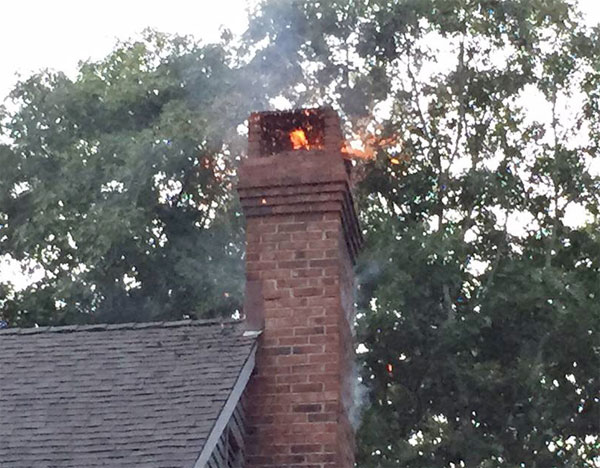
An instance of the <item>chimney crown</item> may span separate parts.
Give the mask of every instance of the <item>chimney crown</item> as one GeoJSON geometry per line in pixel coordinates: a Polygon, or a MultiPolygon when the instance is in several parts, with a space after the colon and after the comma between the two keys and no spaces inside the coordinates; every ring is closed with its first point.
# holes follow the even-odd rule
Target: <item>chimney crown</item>
{"type": "Polygon", "coordinates": [[[250,158],[266,157],[281,153],[288,154],[294,150],[315,151],[323,150],[337,152],[341,150],[343,143],[343,138],[338,115],[332,108],[311,108],[288,111],[279,111],[257,112],[250,115],[249,122],[249,139],[248,154],[250,158]],[[293,137],[300,134],[297,140],[293,137]]]}

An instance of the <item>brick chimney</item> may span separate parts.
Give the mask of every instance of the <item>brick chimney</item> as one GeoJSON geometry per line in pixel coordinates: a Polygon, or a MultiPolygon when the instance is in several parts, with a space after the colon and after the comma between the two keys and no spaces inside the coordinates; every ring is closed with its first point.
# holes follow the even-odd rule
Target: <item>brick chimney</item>
{"type": "Polygon", "coordinates": [[[321,108],[284,112],[253,113],[249,120],[249,154],[240,167],[238,189],[246,219],[247,247],[246,251],[247,313],[252,319],[251,324],[265,324],[256,359],[256,367],[248,388],[248,412],[247,467],[285,467],[344,468],[354,466],[354,432],[349,420],[352,402],[354,348],[351,327],[354,315],[353,296],[354,287],[353,264],[362,240],[349,188],[349,162],[343,158],[341,129],[338,115],[331,109],[321,108]]]}

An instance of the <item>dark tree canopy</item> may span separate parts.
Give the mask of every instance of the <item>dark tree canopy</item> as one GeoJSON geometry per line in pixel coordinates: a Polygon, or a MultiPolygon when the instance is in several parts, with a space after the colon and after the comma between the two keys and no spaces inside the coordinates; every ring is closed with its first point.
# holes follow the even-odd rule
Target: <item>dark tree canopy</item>
{"type": "Polygon", "coordinates": [[[43,72],[19,84],[11,95],[19,109],[8,117],[4,128],[14,143],[0,148],[0,182],[1,250],[16,259],[33,262],[45,271],[42,280],[5,297],[2,316],[13,324],[53,323],[57,324],[84,321],[120,321],[179,318],[185,315],[230,314],[239,304],[242,281],[239,216],[235,209],[232,186],[240,138],[234,130],[249,112],[242,99],[236,99],[237,72],[230,67],[228,53],[219,45],[198,46],[186,38],[172,38],[148,31],[143,40],[121,44],[101,62],[83,64],[75,81],[59,73],[43,72]]]}
{"type": "Polygon", "coordinates": [[[285,1],[269,0],[257,5],[241,44],[198,45],[186,39],[152,34],[141,41],[123,44],[102,62],[84,64],[76,80],[45,72],[20,84],[12,95],[20,106],[3,120],[10,143],[0,147],[0,252],[43,266],[45,278],[21,291],[0,284],[0,317],[14,325],[177,318],[185,314],[230,314],[240,304],[242,279],[241,224],[232,188],[243,139],[236,130],[250,111],[266,107],[276,97],[296,106],[331,104],[345,117],[347,137],[362,139],[371,158],[355,162],[356,193],[367,245],[357,268],[359,281],[357,335],[364,348],[360,356],[362,380],[368,391],[359,435],[359,467],[592,467],[600,458],[600,336],[600,27],[587,28],[572,3],[564,0],[523,0],[285,1]]]}

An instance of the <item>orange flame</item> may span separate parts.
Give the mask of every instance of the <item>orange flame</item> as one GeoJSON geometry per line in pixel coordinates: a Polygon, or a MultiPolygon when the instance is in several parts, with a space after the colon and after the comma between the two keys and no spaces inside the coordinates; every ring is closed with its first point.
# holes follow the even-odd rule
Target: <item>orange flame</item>
{"type": "Polygon", "coordinates": [[[372,148],[367,147],[363,150],[354,148],[346,141],[343,146],[341,151],[346,155],[352,158],[367,159],[374,159],[375,156],[372,148]]]}
{"type": "Polygon", "coordinates": [[[309,143],[304,130],[300,129],[296,129],[291,131],[289,136],[294,150],[301,149],[310,149],[309,143]]]}
{"type": "MultiPolygon", "coordinates": [[[[355,158],[369,160],[375,159],[377,149],[398,145],[399,141],[397,137],[382,138],[370,132],[359,132],[354,135],[352,142],[363,148],[360,149],[352,146],[349,142],[345,142],[342,148],[342,152],[349,158],[355,158]]],[[[400,164],[400,160],[397,158],[392,158],[391,163],[394,164],[400,164]]]]}

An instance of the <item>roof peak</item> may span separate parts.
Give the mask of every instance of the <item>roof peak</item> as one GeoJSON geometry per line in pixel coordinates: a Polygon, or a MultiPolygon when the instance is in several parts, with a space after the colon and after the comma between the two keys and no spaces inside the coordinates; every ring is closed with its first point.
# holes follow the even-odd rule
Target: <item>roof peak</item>
{"type": "Polygon", "coordinates": [[[144,329],[155,328],[174,328],[190,326],[232,325],[241,323],[244,321],[231,319],[186,319],[188,320],[168,321],[142,322],[132,322],[112,324],[88,324],[76,325],[54,326],[48,326],[24,328],[10,328],[0,329],[0,335],[25,335],[47,333],[71,333],[83,331],[103,331],[144,329]]]}

